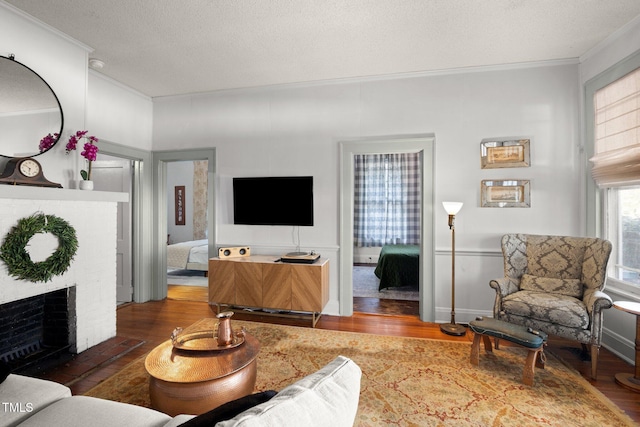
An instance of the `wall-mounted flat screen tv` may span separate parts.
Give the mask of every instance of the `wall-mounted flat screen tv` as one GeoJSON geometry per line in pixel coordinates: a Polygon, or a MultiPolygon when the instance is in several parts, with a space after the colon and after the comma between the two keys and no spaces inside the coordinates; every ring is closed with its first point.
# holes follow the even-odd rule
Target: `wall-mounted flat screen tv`
{"type": "Polygon", "coordinates": [[[253,177],[233,178],[234,224],[255,225],[276,225],[313,226],[314,220],[313,187],[313,176],[289,176],[287,177],[253,177]]]}

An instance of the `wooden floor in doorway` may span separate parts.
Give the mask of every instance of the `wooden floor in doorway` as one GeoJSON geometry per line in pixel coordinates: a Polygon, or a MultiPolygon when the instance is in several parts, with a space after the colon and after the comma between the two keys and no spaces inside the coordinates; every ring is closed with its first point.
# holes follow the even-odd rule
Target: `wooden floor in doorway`
{"type": "Polygon", "coordinates": [[[353,297],[353,311],[361,313],[387,315],[419,316],[419,302],[417,301],[384,299],[360,297],[353,297]]]}
{"type": "Polygon", "coordinates": [[[168,285],[168,289],[167,298],[174,300],[189,301],[208,302],[208,287],[197,286],[179,285],[168,285]]]}

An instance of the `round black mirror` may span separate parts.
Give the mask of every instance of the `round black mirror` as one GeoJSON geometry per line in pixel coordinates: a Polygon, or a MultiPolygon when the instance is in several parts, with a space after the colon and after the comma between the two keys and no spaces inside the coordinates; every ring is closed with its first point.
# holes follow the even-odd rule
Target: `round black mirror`
{"type": "Polygon", "coordinates": [[[63,115],[61,106],[57,97],[49,85],[33,70],[9,57],[0,56],[0,156],[12,158],[33,157],[47,151],[53,147],[58,140],[63,128],[63,115]],[[41,151],[40,144],[43,138],[47,138],[41,151]]]}

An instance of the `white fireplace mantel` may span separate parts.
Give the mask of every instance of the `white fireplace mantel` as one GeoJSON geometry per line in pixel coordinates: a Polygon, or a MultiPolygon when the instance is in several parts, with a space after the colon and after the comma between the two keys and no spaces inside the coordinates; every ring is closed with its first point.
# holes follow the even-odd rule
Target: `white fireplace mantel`
{"type": "Polygon", "coordinates": [[[80,352],[114,336],[116,332],[117,232],[117,207],[119,202],[129,202],[128,193],[5,185],[0,185],[0,241],[2,241],[18,220],[38,212],[57,216],[67,221],[75,229],[78,241],[78,249],[67,271],[45,283],[39,282],[35,283],[10,276],[4,263],[0,262],[0,304],[18,300],[64,288],[75,288],[74,297],[70,302],[70,319],[76,322],[70,329],[70,342],[72,351],[80,352]]]}
{"type": "Polygon", "coordinates": [[[38,187],[19,185],[0,185],[0,199],[20,199],[43,200],[80,201],[129,202],[129,193],[97,191],[89,191],[74,189],[66,189],[56,188],[38,187]]]}

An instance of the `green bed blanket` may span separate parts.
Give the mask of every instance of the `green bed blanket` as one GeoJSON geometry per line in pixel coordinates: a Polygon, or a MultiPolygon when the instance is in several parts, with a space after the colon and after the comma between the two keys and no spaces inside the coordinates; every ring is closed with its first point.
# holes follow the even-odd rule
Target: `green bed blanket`
{"type": "Polygon", "coordinates": [[[390,287],[412,287],[418,290],[419,284],[419,257],[420,249],[418,245],[386,245],[382,248],[377,265],[374,272],[376,276],[380,279],[379,290],[390,287]]]}

